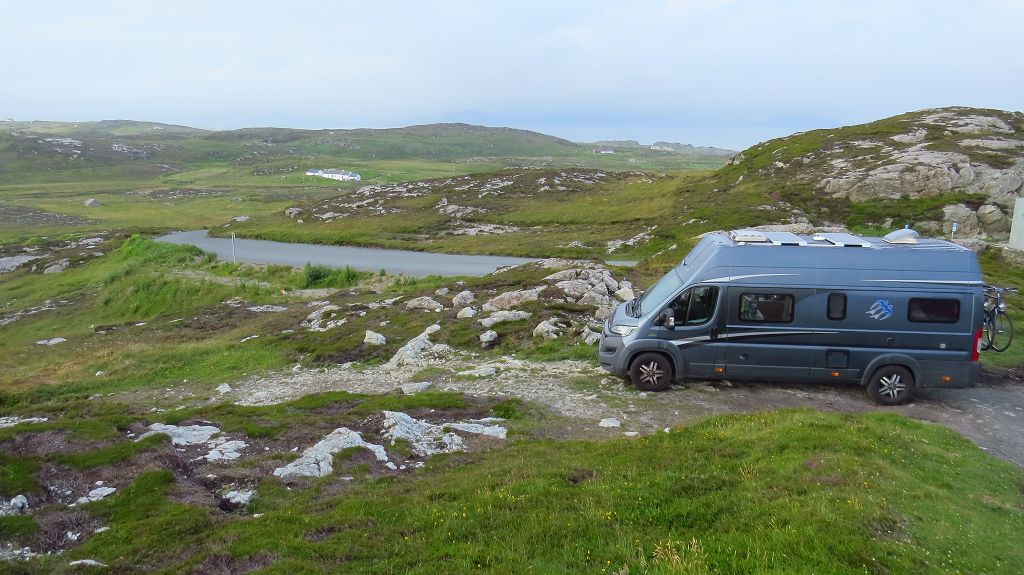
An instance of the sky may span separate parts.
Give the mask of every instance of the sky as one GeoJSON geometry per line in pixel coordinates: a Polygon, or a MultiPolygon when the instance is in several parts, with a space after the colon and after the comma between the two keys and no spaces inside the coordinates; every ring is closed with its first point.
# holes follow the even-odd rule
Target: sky
{"type": "Polygon", "coordinates": [[[439,122],[462,122],[529,129],[578,141],[633,139],[649,144],[660,140],[738,149],[799,131],[860,123],[918,109],[955,105],[1024,110],[1023,0],[924,1],[674,0],[360,1],[103,1],[0,0],[0,120],[70,120],[133,119],[216,129],[264,126],[307,128],[380,128],[439,122]]]}

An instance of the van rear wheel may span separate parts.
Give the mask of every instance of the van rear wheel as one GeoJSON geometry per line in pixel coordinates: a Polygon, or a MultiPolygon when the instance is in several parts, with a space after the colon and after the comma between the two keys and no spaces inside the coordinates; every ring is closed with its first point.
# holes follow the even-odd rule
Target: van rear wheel
{"type": "Polygon", "coordinates": [[[870,397],[877,403],[889,406],[899,405],[908,402],[913,396],[915,389],[915,382],[912,373],[902,366],[890,365],[882,367],[875,371],[867,385],[867,391],[870,397]]]}
{"type": "Polygon", "coordinates": [[[661,391],[669,388],[673,380],[673,371],[671,363],[665,356],[655,353],[644,353],[635,358],[630,368],[630,378],[636,388],[646,391],[661,391]]]}

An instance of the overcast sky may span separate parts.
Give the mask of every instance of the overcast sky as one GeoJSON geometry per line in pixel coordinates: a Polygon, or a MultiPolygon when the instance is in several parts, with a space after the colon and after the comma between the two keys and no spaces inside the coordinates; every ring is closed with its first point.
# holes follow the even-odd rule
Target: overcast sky
{"type": "Polygon", "coordinates": [[[1024,109],[1024,0],[924,1],[693,1],[377,1],[344,2],[182,1],[0,1],[0,116],[23,120],[137,119],[217,129],[257,126],[316,128],[384,127],[455,121],[531,129],[579,141],[610,139],[667,140],[740,149],[766,139],[808,129],[858,123],[926,107],[961,105],[1018,110],[1024,109]]]}

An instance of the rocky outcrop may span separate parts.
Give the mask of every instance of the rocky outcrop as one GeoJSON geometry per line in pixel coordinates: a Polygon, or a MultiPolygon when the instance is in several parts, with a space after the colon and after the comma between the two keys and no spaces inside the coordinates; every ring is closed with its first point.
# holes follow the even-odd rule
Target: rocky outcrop
{"type": "Polygon", "coordinates": [[[383,446],[366,442],[358,432],[342,427],[335,430],[311,447],[305,450],[300,457],[287,465],[276,469],[273,474],[283,479],[289,479],[297,477],[324,477],[333,473],[333,459],[335,454],[345,449],[356,447],[366,449],[372,452],[378,461],[387,462],[388,456],[383,446]]]}
{"type": "Polygon", "coordinates": [[[413,310],[440,311],[444,309],[442,304],[427,296],[421,296],[408,301],[405,305],[406,309],[413,310]]]}
{"type": "Polygon", "coordinates": [[[421,355],[435,347],[434,343],[430,341],[429,336],[441,329],[440,324],[434,324],[429,326],[420,334],[410,340],[392,356],[388,363],[389,366],[395,367],[411,363],[421,355]]]}
{"type": "Polygon", "coordinates": [[[519,306],[526,302],[538,300],[542,291],[547,287],[545,285],[530,289],[519,290],[503,293],[485,302],[482,307],[483,311],[487,311],[508,310],[519,306]]]}
{"type": "Polygon", "coordinates": [[[511,321],[516,321],[528,318],[532,316],[531,312],[512,310],[514,311],[496,311],[487,318],[482,319],[477,321],[485,328],[490,328],[499,323],[511,321]]]}

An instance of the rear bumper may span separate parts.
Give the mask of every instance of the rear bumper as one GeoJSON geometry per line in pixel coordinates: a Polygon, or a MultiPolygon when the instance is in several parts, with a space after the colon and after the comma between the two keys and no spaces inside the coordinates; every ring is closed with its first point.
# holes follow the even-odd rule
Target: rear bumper
{"type": "Polygon", "coordinates": [[[975,386],[980,369],[980,362],[939,362],[922,362],[917,377],[917,386],[923,388],[962,388],[975,386]]]}

